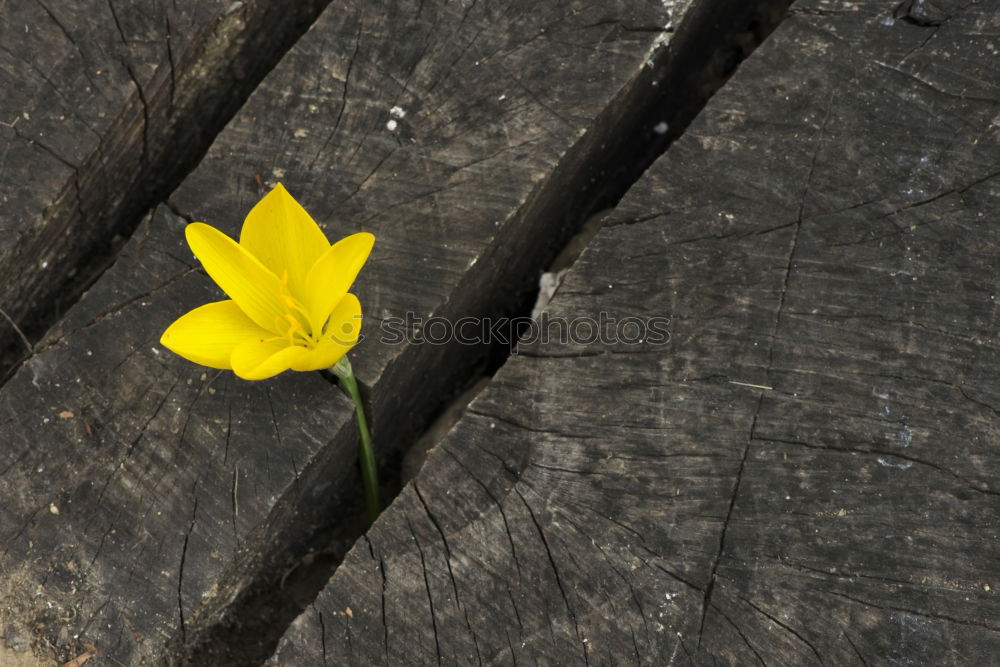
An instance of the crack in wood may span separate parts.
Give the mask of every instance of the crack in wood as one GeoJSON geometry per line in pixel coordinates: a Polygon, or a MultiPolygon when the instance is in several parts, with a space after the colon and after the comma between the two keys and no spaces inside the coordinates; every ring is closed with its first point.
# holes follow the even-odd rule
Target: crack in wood
{"type": "MultiPolygon", "coordinates": [[[[750,643],[749,639],[740,627],[726,614],[717,606],[713,604],[712,607],[735,631],[740,638],[751,651],[757,659],[760,664],[766,667],[767,663],[752,644],[750,643]]],[[[713,655],[713,664],[717,661],[713,655]]]]}
{"type": "Polygon", "coordinates": [[[442,665],[442,654],[432,592],[423,548],[416,534],[409,517],[407,517],[406,522],[413,540],[416,545],[418,550],[428,604],[435,646],[435,653],[438,665],[442,665]]]}
{"type": "Polygon", "coordinates": [[[774,623],[794,636],[807,646],[814,654],[821,664],[826,663],[814,645],[805,638],[801,633],[768,612],[747,598],[739,596],[741,600],[774,623]]]}
{"type": "Polygon", "coordinates": [[[589,664],[588,648],[581,633],[576,614],[570,602],[558,567],[542,526],[533,510],[519,489],[515,486],[513,490],[520,498],[530,517],[536,529],[547,556],[564,604],[574,627],[576,636],[583,649],[585,661],[589,664]]]}
{"type": "Polygon", "coordinates": [[[917,617],[922,617],[945,621],[949,623],[977,628],[988,631],[992,633],[1000,633],[1000,625],[992,624],[985,622],[977,622],[966,620],[943,614],[933,614],[916,610],[893,605],[881,605],[839,592],[831,591],[830,595],[842,598],[863,606],[907,614],[917,617]]]}
{"type": "Polygon", "coordinates": [[[928,467],[939,472],[952,477],[958,481],[966,488],[980,494],[991,496],[1000,496],[1000,491],[993,490],[937,463],[909,455],[897,450],[885,450],[877,448],[862,448],[840,447],[829,445],[820,445],[801,441],[755,436],[754,441],[768,442],[805,447],[811,449],[824,450],[855,454],[875,455],[885,457],[889,457],[928,467]]]}
{"type": "MultiPolygon", "coordinates": [[[[736,474],[726,513],[720,533],[718,549],[714,556],[708,581],[704,589],[703,601],[698,633],[698,647],[701,648],[705,625],[709,608],[717,609],[712,600],[718,573],[718,567],[724,555],[727,531],[734,512],[735,503],[738,497],[752,438],[753,424],[751,424],[751,434],[744,445],[739,467],[736,474]]],[[[763,391],[757,399],[757,407],[753,417],[753,423],[756,423],[757,413],[763,400],[763,391]]]]}
{"type": "Polygon", "coordinates": [[[181,552],[180,561],[178,569],[177,600],[179,623],[179,627],[182,637],[186,633],[183,597],[183,584],[184,570],[189,542],[192,533],[193,533],[197,517],[197,512],[198,502],[197,495],[195,495],[190,523],[187,530],[184,535],[181,552]]]}
{"type": "MultiPolygon", "coordinates": [[[[779,225],[775,230],[793,226],[793,232],[785,264],[781,286],[768,340],[767,359],[764,375],[770,386],[770,374],[773,366],[775,343],[780,326],[791,275],[794,267],[794,260],[802,225],[806,200],[809,194],[819,154],[823,147],[822,139],[829,122],[834,94],[832,89],[826,106],[827,111],[817,133],[816,143],[797,208],[797,219],[792,223],[779,225]]],[[[727,512],[720,534],[718,550],[713,561],[711,572],[705,591],[698,633],[698,644],[701,648],[707,613],[710,608],[717,609],[712,600],[718,573],[718,567],[725,553],[727,532],[733,515],[751,445],[754,440],[758,417],[764,400],[765,392],[760,391],[752,417],[748,437],[743,449],[740,465],[737,471],[727,512]]]]}
{"type": "Polygon", "coordinates": [[[512,558],[518,573],[522,573],[521,566],[517,556],[517,552],[504,506],[503,501],[495,495],[491,489],[447,446],[443,446],[441,450],[448,454],[485,493],[497,507],[501,517],[510,548],[512,558]]]}
{"type": "MultiPolygon", "coordinates": [[[[18,273],[0,289],[0,306],[17,322],[30,341],[37,341],[114,259],[121,245],[107,243],[112,236],[129,237],[147,210],[166,196],[196,163],[207,146],[265,74],[318,15],[330,0],[315,0],[299,3],[290,11],[259,0],[247,0],[242,13],[220,14],[218,22],[201,31],[180,55],[169,43],[160,66],[147,82],[123,52],[121,60],[125,75],[134,84],[134,94],[80,165],[76,165],[33,137],[29,140],[75,171],[44,211],[41,224],[22,236],[4,254],[9,266],[33,265],[37,258],[45,255],[50,267],[43,277],[36,270],[18,273]],[[64,229],[74,229],[72,239],[61,234],[64,229]],[[109,181],[119,184],[108,189],[109,181]]],[[[7,379],[22,356],[16,350],[22,343],[13,331],[0,333],[0,370],[7,379]]],[[[90,62],[66,26],[45,3],[35,0],[62,35],[81,53],[84,73],[89,77],[90,62]]],[[[123,49],[131,48],[120,12],[112,0],[107,0],[108,13],[123,49]]],[[[169,42],[175,28],[165,16],[169,42]]],[[[95,94],[105,90],[90,78],[95,94]]],[[[72,104],[67,113],[77,113],[72,104]]]]}

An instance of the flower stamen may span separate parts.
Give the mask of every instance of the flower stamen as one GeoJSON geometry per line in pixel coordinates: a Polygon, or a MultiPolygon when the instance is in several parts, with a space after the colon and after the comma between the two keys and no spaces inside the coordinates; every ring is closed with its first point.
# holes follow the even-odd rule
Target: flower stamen
{"type": "Polygon", "coordinates": [[[300,345],[311,348],[315,346],[318,341],[313,331],[312,320],[309,314],[298,299],[288,291],[288,272],[286,268],[283,272],[280,282],[278,297],[289,310],[283,316],[275,318],[275,327],[281,338],[285,338],[293,345],[300,345]]]}

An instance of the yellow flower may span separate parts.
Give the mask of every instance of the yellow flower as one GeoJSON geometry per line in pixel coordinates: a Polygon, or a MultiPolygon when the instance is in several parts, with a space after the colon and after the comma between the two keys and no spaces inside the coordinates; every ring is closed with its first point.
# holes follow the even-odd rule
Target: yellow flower
{"type": "Polygon", "coordinates": [[[331,245],[320,228],[280,183],[251,209],[244,223],[238,243],[206,224],[195,222],[186,227],[185,234],[190,247],[208,274],[231,299],[210,303],[194,309],[178,319],[161,335],[161,345],[192,362],[215,368],[230,369],[242,379],[257,380],[268,378],[287,370],[305,371],[331,368],[357,341],[361,325],[361,308],[357,297],[347,292],[374,246],[374,235],[359,232],[331,245]]]}

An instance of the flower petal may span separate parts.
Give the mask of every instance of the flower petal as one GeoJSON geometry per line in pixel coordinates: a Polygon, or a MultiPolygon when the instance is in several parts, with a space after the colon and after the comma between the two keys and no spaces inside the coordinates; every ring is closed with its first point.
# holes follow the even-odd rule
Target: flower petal
{"type": "Polygon", "coordinates": [[[273,336],[250,320],[234,301],[227,300],[203,305],[183,315],[167,328],[160,338],[161,345],[189,361],[213,368],[231,369],[230,357],[235,347],[246,340],[273,336]]]}
{"type": "Polygon", "coordinates": [[[300,357],[291,366],[292,370],[301,371],[319,370],[332,367],[339,359],[357,343],[361,328],[362,317],[360,303],[354,294],[345,294],[333,311],[325,330],[326,335],[315,348],[306,350],[307,354],[300,357]]]}
{"type": "Polygon", "coordinates": [[[332,245],[310,268],[306,282],[306,290],[303,294],[305,307],[310,316],[314,331],[323,326],[332,310],[343,299],[371,252],[375,239],[371,233],[363,232],[351,235],[332,245]]]}
{"type": "Polygon", "coordinates": [[[280,182],[255,205],[246,218],[240,236],[240,245],[257,258],[278,277],[282,278],[287,270],[289,291],[300,299],[305,287],[307,272],[321,255],[331,247],[325,235],[308,213],[287,191],[280,182]]]}
{"type": "Polygon", "coordinates": [[[336,344],[350,347],[356,344],[360,334],[362,322],[362,314],[361,305],[355,294],[346,293],[331,313],[326,327],[324,331],[325,337],[322,342],[329,341],[336,344]]]}
{"type": "Polygon", "coordinates": [[[232,369],[237,376],[247,380],[262,380],[276,375],[286,370],[290,370],[297,361],[309,352],[307,348],[290,344],[287,339],[267,339],[255,338],[243,342],[235,347],[231,356],[232,369]]]}
{"type": "Polygon", "coordinates": [[[286,310],[279,298],[280,282],[277,277],[245,249],[227,236],[206,224],[196,222],[188,225],[185,230],[186,237],[192,250],[201,262],[208,274],[251,320],[268,331],[276,331],[276,319],[281,318],[286,310]]]}

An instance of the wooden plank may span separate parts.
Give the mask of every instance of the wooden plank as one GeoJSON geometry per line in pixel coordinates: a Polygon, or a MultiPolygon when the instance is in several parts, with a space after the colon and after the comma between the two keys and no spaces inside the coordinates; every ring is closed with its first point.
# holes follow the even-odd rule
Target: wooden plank
{"type": "MultiPolygon", "coordinates": [[[[419,326],[433,316],[455,321],[465,316],[518,313],[544,265],[596,200],[609,172],[636,158],[633,147],[650,143],[652,109],[662,118],[661,96],[648,94],[664,81],[678,102],[666,117],[681,122],[694,99],[703,99],[706,80],[719,78],[732,58],[714,61],[722,43],[728,55],[735,30],[743,38],[774,23],[777,8],[734,2],[617,4],[600,8],[574,2],[562,5],[371,4],[342,8],[289,56],[287,79],[272,78],[221,138],[194,175],[173,197],[179,209],[234,232],[233,200],[253,201],[261,192],[249,175],[258,174],[268,185],[281,178],[336,235],[364,229],[380,238],[359,292],[371,322],[394,325],[419,318],[402,344],[390,336],[370,336],[354,355],[355,368],[369,390],[377,451],[391,472],[401,451],[419,435],[441,404],[491,352],[489,345],[423,343],[419,326]],[[413,35],[406,43],[391,38],[402,33],[413,35]],[[283,101],[301,98],[287,113],[283,101]]],[[[254,533],[167,651],[170,660],[208,663],[269,655],[278,639],[274,632],[301,612],[302,598],[286,593],[298,577],[322,580],[362,532],[329,519],[358,513],[360,494],[352,462],[357,438],[353,424],[345,423],[317,463],[307,468],[300,481],[301,488],[326,487],[320,498],[289,493],[289,502],[276,505],[265,529],[254,533]]]]}
{"type": "Polygon", "coordinates": [[[215,297],[183,244],[183,222],[162,206],[143,225],[109,273],[50,335],[0,395],[0,440],[5,441],[0,477],[3,581],[1,626],[20,644],[35,642],[35,651],[63,662],[83,652],[83,642],[94,644],[108,663],[137,664],[159,653],[166,638],[195,606],[240,538],[258,524],[321,445],[328,426],[350,418],[335,389],[317,375],[281,378],[267,385],[236,381],[231,374],[172,362],[157,341],[172,314],[156,303],[215,297]]]}
{"type": "MultiPolygon", "coordinates": [[[[317,375],[254,385],[204,371],[165,353],[155,342],[167,322],[216,294],[183,247],[179,217],[161,205],[112,270],[45,340],[0,393],[0,439],[14,443],[0,458],[4,572],[11,572],[0,598],[12,610],[4,621],[16,638],[35,637],[35,648],[65,661],[95,645],[105,659],[130,664],[157,659],[189,663],[252,662],[273,647],[279,630],[302,608],[298,595],[336,563],[361,528],[351,524],[359,498],[354,464],[356,436],[345,402],[317,375]]],[[[334,237],[367,228],[380,238],[358,290],[372,326],[407,313],[451,318],[511,310],[577,218],[592,203],[600,174],[615,165],[621,145],[665,71],[681,78],[665,46],[676,22],[680,54],[713,54],[696,32],[684,39],[688,3],[545,4],[335,2],[263,83],[214,144],[202,164],[172,197],[171,208],[233,233],[260,192],[254,181],[283,181],[334,237]]],[[[384,457],[397,452],[424,427],[439,402],[488,352],[488,346],[395,344],[373,335],[357,350],[356,367],[369,389],[379,451],[384,457]]],[[[745,31],[752,15],[742,2],[703,2],[691,14],[702,33],[715,25],[719,8],[745,31]]],[[[675,95],[689,104],[692,90],[679,88],[675,95]]]]}
{"type": "Polygon", "coordinates": [[[549,318],[670,317],[670,341],[525,344],[430,456],[424,469],[347,557],[311,609],[292,626],[271,664],[517,663],[972,664],[991,660],[1000,647],[991,525],[999,509],[995,420],[1000,399],[993,319],[997,251],[998,76],[989,55],[997,18],[983,4],[935,3],[949,19],[931,26],[889,15],[883,3],[803,2],[714,99],[687,133],[629,193],[585,252],[549,305],[549,318]]]}
{"type": "Polygon", "coordinates": [[[330,0],[297,1],[289,10],[263,0],[173,3],[132,0],[83,0],[69,3],[44,0],[6,1],[0,20],[0,165],[0,265],[7,277],[0,286],[0,371],[5,377],[25,355],[24,334],[35,342],[111,262],[144,214],[163,199],[197,162],[213,138],[263,77],[330,0]]]}

